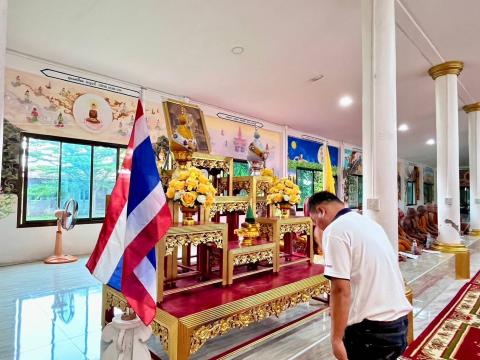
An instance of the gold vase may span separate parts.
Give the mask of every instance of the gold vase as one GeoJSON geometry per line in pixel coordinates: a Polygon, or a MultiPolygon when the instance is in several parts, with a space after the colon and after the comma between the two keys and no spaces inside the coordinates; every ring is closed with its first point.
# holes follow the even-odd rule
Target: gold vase
{"type": "Polygon", "coordinates": [[[183,219],[182,224],[188,226],[196,225],[194,224],[196,223],[195,220],[193,218],[193,216],[197,213],[198,209],[198,206],[188,207],[182,205],[181,207],[181,211],[183,215],[183,219]]]}
{"type": "Polygon", "coordinates": [[[289,203],[280,203],[279,206],[279,208],[281,212],[280,218],[284,219],[288,219],[290,216],[291,204],[289,203]]]}

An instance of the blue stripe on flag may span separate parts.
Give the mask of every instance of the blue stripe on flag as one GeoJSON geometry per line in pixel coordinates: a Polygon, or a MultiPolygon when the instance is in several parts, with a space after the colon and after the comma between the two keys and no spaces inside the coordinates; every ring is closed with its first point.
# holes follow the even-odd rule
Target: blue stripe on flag
{"type": "Polygon", "coordinates": [[[108,283],[107,284],[116,290],[121,292],[121,284],[123,265],[123,256],[122,256],[117,266],[108,283]]]}
{"type": "Polygon", "coordinates": [[[129,195],[128,199],[127,216],[150,194],[160,181],[160,179],[156,165],[155,157],[150,139],[148,136],[143,142],[136,147],[133,153],[129,195]]]}
{"type": "Polygon", "coordinates": [[[155,269],[156,269],[156,263],[155,246],[147,255],[147,257],[148,259],[155,269]]]}

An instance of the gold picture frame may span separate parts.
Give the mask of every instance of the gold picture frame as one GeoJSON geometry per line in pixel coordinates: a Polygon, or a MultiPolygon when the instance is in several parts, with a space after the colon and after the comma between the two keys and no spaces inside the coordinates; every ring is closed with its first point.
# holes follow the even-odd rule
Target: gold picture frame
{"type": "Polygon", "coordinates": [[[177,117],[182,107],[184,108],[192,121],[189,125],[197,143],[197,152],[206,153],[210,154],[211,148],[210,139],[202,110],[198,106],[175,100],[169,99],[163,102],[163,106],[166,122],[167,133],[170,140],[172,140],[174,131],[178,123],[177,117]]]}

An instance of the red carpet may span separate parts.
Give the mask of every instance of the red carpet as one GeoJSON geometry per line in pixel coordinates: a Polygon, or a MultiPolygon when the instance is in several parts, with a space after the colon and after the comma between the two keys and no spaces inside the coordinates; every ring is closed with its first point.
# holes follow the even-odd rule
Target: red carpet
{"type": "Polygon", "coordinates": [[[463,287],[454,298],[406,350],[402,359],[422,360],[441,359],[452,359],[463,360],[480,359],[480,271],[472,280],[463,287]]]}

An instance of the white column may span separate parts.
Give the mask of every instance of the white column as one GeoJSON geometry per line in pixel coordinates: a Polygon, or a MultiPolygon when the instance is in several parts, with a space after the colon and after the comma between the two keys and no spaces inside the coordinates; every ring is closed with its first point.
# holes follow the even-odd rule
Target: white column
{"type": "Polygon", "coordinates": [[[362,0],[362,29],[363,99],[362,119],[363,129],[363,205],[364,213],[379,223],[385,230],[394,248],[398,250],[397,191],[397,137],[396,104],[396,63],[395,30],[394,0],[362,0]]]}
{"type": "MultiPolygon", "coordinates": [[[[6,55],[6,43],[7,21],[7,0],[0,0],[0,180],[1,178],[2,166],[3,162],[2,158],[3,150],[3,138],[4,116],[4,105],[5,77],[6,55]]],[[[1,185],[0,188],[1,191],[1,185]]]]}
{"type": "Polygon", "coordinates": [[[457,78],[463,68],[463,63],[458,61],[450,61],[430,68],[429,73],[435,81],[436,113],[437,171],[438,219],[439,234],[437,243],[447,245],[459,245],[461,240],[459,231],[460,227],[460,202],[459,179],[459,143],[458,120],[458,103],[457,78]]]}
{"type": "Polygon", "coordinates": [[[480,102],[478,102],[473,104],[467,105],[462,108],[468,113],[469,139],[469,162],[470,184],[470,227],[472,235],[480,235],[480,154],[480,102]]]}

